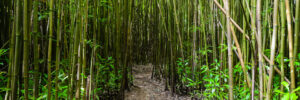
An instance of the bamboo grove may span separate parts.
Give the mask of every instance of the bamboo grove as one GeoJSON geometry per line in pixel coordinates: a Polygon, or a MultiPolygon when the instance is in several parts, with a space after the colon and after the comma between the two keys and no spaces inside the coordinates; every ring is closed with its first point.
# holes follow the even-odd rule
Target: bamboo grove
{"type": "Polygon", "coordinates": [[[64,99],[71,100],[124,99],[124,92],[133,86],[132,67],[136,64],[142,64],[153,63],[152,78],[165,82],[165,90],[175,94],[188,95],[196,99],[219,100],[223,99],[236,100],[242,99],[261,100],[281,99],[286,100],[296,100],[300,94],[300,73],[299,28],[299,8],[300,4],[299,0],[0,0],[0,30],[1,34],[0,41],[0,98],[7,100],[23,100],[36,99],[59,100],[64,99]]]}

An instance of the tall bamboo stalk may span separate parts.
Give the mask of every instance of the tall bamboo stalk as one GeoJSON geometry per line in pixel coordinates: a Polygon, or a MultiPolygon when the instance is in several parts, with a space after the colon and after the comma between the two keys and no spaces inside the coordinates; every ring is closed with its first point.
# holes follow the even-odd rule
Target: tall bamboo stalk
{"type": "Polygon", "coordinates": [[[290,66],[291,83],[291,90],[293,90],[294,89],[296,85],[295,84],[295,74],[294,61],[293,46],[293,39],[292,24],[291,15],[290,11],[290,7],[289,0],[285,0],[286,12],[288,31],[288,40],[289,50],[290,66]]]}
{"type": "MultiPolygon", "coordinates": [[[[262,31],[261,24],[261,0],[257,0],[256,16],[257,30],[257,38],[258,50],[259,66],[259,88],[260,100],[263,100],[263,61],[262,48],[262,44],[261,39],[262,41],[261,37],[262,39],[261,35],[262,35],[261,29],[262,31]]],[[[251,82],[253,82],[252,85],[252,100],[254,100],[254,81],[251,82]]]]}
{"type": "MultiPolygon", "coordinates": [[[[285,2],[282,0],[281,1],[280,11],[281,15],[281,34],[280,38],[281,36],[280,45],[280,62],[281,74],[282,72],[281,77],[281,82],[284,82],[284,76],[285,78],[284,72],[285,74],[284,69],[284,56],[285,48],[284,50],[285,46],[285,41],[286,37],[285,39],[286,25],[286,21],[285,6],[285,2]]],[[[282,84],[280,87],[281,92],[282,91],[284,91],[284,87],[282,84]]]]}
{"type": "Polygon", "coordinates": [[[34,62],[33,60],[34,66],[34,81],[33,94],[34,98],[38,98],[39,90],[39,78],[38,80],[39,76],[39,53],[38,38],[38,5],[39,1],[38,0],[34,0],[33,7],[34,5],[33,10],[33,31],[34,37],[33,42],[34,42],[33,46],[35,54],[34,52],[34,62]]]}
{"type": "Polygon", "coordinates": [[[29,51],[28,53],[29,49],[29,43],[28,39],[29,41],[28,30],[29,32],[28,28],[29,30],[28,26],[29,22],[28,24],[28,0],[24,0],[23,18],[23,28],[24,40],[23,38],[24,44],[23,59],[23,67],[24,73],[23,71],[24,83],[24,88],[25,92],[24,97],[25,100],[28,100],[28,77],[29,79],[28,72],[28,59],[29,53],[28,55],[29,51]]]}
{"type": "MultiPolygon", "coordinates": [[[[293,52],[294,56],[293,60],[295,60],[295,58],[297,54],[298,52],[299,54],[298,47],[298,43],[299,45],[298,41],[300,32],[299,33],[300,29],[300,0],[296,0],[296,4],[295,15],[296,13],[295,18],[295,30],[294,34],[295,32],[294,39],[294,54],[293,52]]],[[[299,67],[298,65],[297,67],[299,67]]]]}
{"type": "Polygon", "coordinates": [[[86,0],[85,5],[85,10],[84,8],[85,13],[84,20],[85,25],[84,26],[83,41],[83,47],[82,56],[83,62],[82,69],[82,73],[83,77],[82,75],[83,84],[82,84],[84,89],[83,91],[83,95],[82,100],[86,100],[86,94],[85,96],[86,92],[86,72],[85,74],[86,66],[86,57],[87,59],[86,54],[86,46],[87,42],[86,44],[87,39],[88,27],[88,6],[89,8],[88,4],[89,4],[88,0],[86,0]]]}
{"type": "Polygon", "coordinates": [[[58,77],[59,73],[60,55],[60,48],[61,32],[61,24],[60,26],[61,22],[61,0],[56,1],[58,2],[57,6],[58,8],[57,21],[56,42],[56,58],[55,67],[56,65],[55,70],[55,100],[58,100],[59,98],[59,96],[58,95],[60,90],[59,89],[58,77]]]}
{"type": "Polygon", "coordinates": [[[177,17],[178,17],[176,3],[175,5],[175,1],[172,1],[173,3],[174,8],[173,8],[175,16],[175,24],[177,28],[176,29],[177,32],[176,32],[178,35],[180,47],[181,56],[184,60],[183,48],[181,34],[179,25],[179,21],[177,17]]]}
{"type": "Polygon", "coordinates": [[[72,4],[76,2],[74,1],[70,1],[70,5],[71,5],[70,9],[69,9],[72,16],[70,19],[71,19],[71,25],[70,29],[71,31],[71,35],[70,42],[71,40],[70,49],[71,53],[70,51],[71,61],[70,66],[72,67],[71,70],[70,79],[70,83],[68,96],[70,100],[73,100],[74,95],[73,94],[74,90],[74,86],[76,82],[75,80],[76,76],[75,73],[76,75],[76,64],[78,52],[78,44],[77,46],[78,42],[78,35],[76,29],[77,31],[77,26],[74,25],[76,25],[75,21],[76,21],[75,17],[76,19],[78,12],[75,12],[75,5],[72,4]]]}
{"type": "Polygon", "coordinates": [[[194,9],[195,7],[194,12],[194,17],[193,15],[194,19],[193,17],[194,26],[193,29],[194,27],[193,38],[193,44],[192,57],[193,57],[192,60],[193,63],[192,68],[193,74],[193,78],[194,80],[194,76],[195,68],[197,63],[196,62],[197,58],[196,60],[196,34],[197,30],[194,29],[197,29],[197,9],[196,9],[197,7],[197,3],[194,3],[194,9]]]}
{"type": "MultiPolygon", "coordinates": [[[[15,37],[16,39],[15,35],[16,31],[15,33],[15,28],[16,24],[15,21],[11,21],[12,26],[12,30],[10,34],[11,34],[10,36],[10,40],[9,40],[10,42],[9,51],[10,49],[9,54],[9,60],[8,77],[7,81],[8,80],[6,87],[7,88],[11,88],[11,79],[13,78],[12,75],[13,72],[12,71],[14,60],[15,44],[15,40],[16,42],[15,37]]],[[[6,94],[5,95],[4,100],[8,100],[11,94],[11,90],[9,89],[10,90],[6,90],[6,94]]],[[[13,18],[15,19],[14,12],[11,12],[11,16],[14,16],[13,18]]],[[[12,6],[12,8],[14,7],[16,6],[12,6]]],[[[12,3],[11,5],[13,5],[12,3]]]]}
{"type": "Polygon", "coordinates": [[[271,91],[272,93],[272,86],[273,78],[274,74],[273,76],[274,70],[273,71],[274,67],[274,63],[276,44],[277,30],[278,24],[277,24],[278,8],[278,0],[274,0],[273,16],[273,31],[271,43],[271,48],[270,63],[269,77],[268,84],[267,92],[266,96],[266,100],[271,100],[272,95],[271,91]]]}
{"type": "Polygon", "coordinates": [[[50,0],[49,11],[50,9],[49,18],[49,36],[48,40],[49,38],[48,49],[48,55],[47,64],[48,68],[47,66],[48,74],[48,81],[47,85],[48,89],[47,100],[51,100],[51,90],[52,86],[51,82],[52,84],[51,79],[51,67],[52,51],[52,46],[53,30],[53,11],[54,13],[53,6],[53,0],[50,0]]]}
{"type": "Polygon", "coordinates": [[[16,40],[15,38],[16,42],[15,40],[16,45],[15,43],[14,59],[12,70],[11,88],[11,95],[9,99],[10,100],[16,100],[17,96],[17,85],[18,79],[18,75],[17,71],[18,72],[20,60],[19,61],[20,53],[19,51],[20,47],[20,29],[21,31],[19,24],[20,26],[20,12],[21,4],[19,0],[17,0],[15,6],[16,6],[15,15],[16,13],[15,20],[15,24],[16,34],[15,32],[16,36],[15,34],[16,38],[15,36],[16,40]]]}
{"type": "Polygon", "coordinates": [[[233,95],[233,75],[232,60],[232,55],[231,40],[231,35],[230,16],[229,1],[231,0],[224,0],[225,2],[224,1],[226,13],[226,19],[227,33],[227,37],[228,53],[228,60],[229,76],[229,100],[234,100],[233,95]]]}
{"type": "Polygon", "coordinates": [[[76,87],[75,91],[76,89],[75,96],[76,100],[80,100],[81,98],[81,87],[82,71],[82,61],[83,61],[82,57],[83,47],[82,45],[84,41],[83,40],[83,31],[82,33],[83,27],[83,15],[82,17],[83,10],[83,6],[82,2],[84,1],[79,0],[78,2],[77,0],[78,6],[77,12],[78,11],[79,11],[77,17],[78,17],[77,21],[78,21],[77,27],[78,29],[76,33],[77,33],[78,37],[78,44],[74,44],[79,46],[76,48],[75,49],[77,50],[78,54],[76,55],[78,59],[76,60],[78,60],[76,66],[77,66],[76,79],[76,87]]]}

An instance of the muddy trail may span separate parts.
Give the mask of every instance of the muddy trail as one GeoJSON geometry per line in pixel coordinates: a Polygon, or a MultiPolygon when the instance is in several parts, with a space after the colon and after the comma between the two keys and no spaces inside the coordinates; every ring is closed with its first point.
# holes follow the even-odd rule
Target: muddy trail
{"type": "Polygon", "coordinates": [[[160,82],[153,79],[151,79],[152,65],[150,64],[146,65],[135,65],[133,68],[134,81],[134,85],[131,89],[131,91],[126,91],[125,96],[125,100],[191,100],[191,98],[186,96],[181,96],[174,94],[172,97],[172,93],[169,91],[165,91],[165,82],[161,81],[160,82]]]}

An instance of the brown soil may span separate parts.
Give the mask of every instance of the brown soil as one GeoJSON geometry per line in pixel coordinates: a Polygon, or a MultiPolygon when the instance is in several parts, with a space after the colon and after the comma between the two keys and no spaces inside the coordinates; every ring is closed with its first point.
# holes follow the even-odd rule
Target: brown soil
{"type": "Polygon", "coordinates": [[[131,89],[131,91],[126,91],[125,96],[125,100],[191,100],[191,98],[186,96],[181,96],[174,94],[172,97],[172,93],[169,91],[165,91],[165,85],[163,81],[159,82],[155,80],[151,79],[152,65],[150,64],[146,65],[135,65],[133,68],[134,81],[134,85],[131,89]]]}

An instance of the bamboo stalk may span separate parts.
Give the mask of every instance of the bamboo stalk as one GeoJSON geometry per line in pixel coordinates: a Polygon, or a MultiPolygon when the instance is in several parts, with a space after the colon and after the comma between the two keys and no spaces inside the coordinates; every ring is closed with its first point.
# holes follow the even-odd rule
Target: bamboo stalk
{"type": "Polygon", "coordinates": [[[21,5],[19,0],[17,0],[15,3],[16,10],[15,11],[16,16],[15,19],[15,25],[16,29],[15,34],[16,34],[15,37],[16,35],[15,39],[16,37],[15,41],[16,40],[14,55],[14,60],[12,70],[11,88],[11,97],[10,95],[9,100],[16,100],[17,96],[17,88],[18,76],[18,72],[17,74],[19,67],[18,69],[19,65],[20,61],[19,63],[20,52],[18,51],[20,48],[20,29],[21,31],[19,24],[20,26],[20,11],[21,5]]]}
{"type": "Polygon", "coordinates": [[[82,14],[83,10],[82,8],[83,4],[81,0],[79,0],[78,2],[77,0],[79,8],[77,10],[79,11],[77,17],[78,15],[78,20],[77,18],[78,23],[77,25],[78,31],[76,32],[78,36],[78,44],[74,44],[78,46],[79,47],[75,48],[77,50],[77,54],[75,55],[78,59],[77,60],[77,64],[76,62],[77,69],[74,70],[77,70],[76,75],[76,85],[75,98],[76,100],[80,100],[81,98],[81,87],[82,71],[82,60],[83,60],[82,58],[83,46],[82,46],[84,41],[83,40],[83,31],[82,33],[83,25],[83,18],[82,14]]]}
{"type": "Polygon", "coordinates": [[[29,90],[28,92],[28,86],[29,82],[28,77],[29,79],[28,72],[28,67],[29,69],[28,65],[29,47],[29,33],[28,35],[29,30],[27,29],[29,29],[28,25],[29,27],[28,18],[28,0],[24,0],[23,18],[23,28],[24,32],[23,30],[24,37],[23,41],[24,45],[23,56],[23,69],[24,87],[25,92],[24,95],[24,100],[28,100],[29,99],[28,94],[29,90]]]}
{"type": "Polygon", "coordinates": [[[295,74],[294,61],[293,46],[293,38],[292,25],[290,9],[289,0],[285,0],[286,15],[287,19],[288,33],[288,37],[289,53],[290,63],[290,67],[291,83],[291,90],[293,90],[294,89],[296,85],[295,84],[295,74]]]}
{"type": "Polygon", "coordinates": [[[60,62],[60,47],[61,33],[62,29],[61,31],[61,24],[60,26],[61,22],[60,24],[61,20],[61,0],[58,0],[58,5],[57,3],[58,10],[57,21],[56,42],[56,55],[55,70],[55,100],[58,100],[59,99],[58,95],[60,90],[59,91],[59,86],[58,79],[60,64],[59,66],[60,62]]]}
{"type": "Polygon", "coordinates": [[[83,88],[83,93],[82,100],[86,100],[86,74],[85,72],[87,64],[86,63],[86,57],[87,59],[86,54],[86,46],[87,42],[85,41],[87,41],[88,27],[88,11],[89,11],[88,9],[89,5],[88,7],[89,3],[88,0],[86,0],[85,5],[85,11],[84,9],[85,13],[85,16],[84,21],[85,25],[84,26],[83,41],[83,48],[82,57],[83,61],[82,70],[83,77],[82,75],[83,85],[82,83],[84,90],[83,88]]]}
{"type": "Polygon", "coordinates": [[[229,76],[229,100],[233,100],[234,99],[233,96],[233,74],[232,70],[233,72],[232,63],[232,56],[231,41],[231,31],[230,20],[230,16],[229,18],[230,14],[229,5],[229,0],[225,0],[224,4],[225,2],[226,18],[227,33],[227,37],[228,53],[228,62],[229,74],[228,72],[229,76]]]}
{"type": "MultiPolygon", "coordinates": [[[[8,73],[8,77],[7,81],[8,80],[6,88],[12,88],[11,85],[11,79],[13,79],[12,74],[13,74],[12,70],[14,66],[13,63],[14,65],[14,60],[15,44],[16,38],[15,34],[16,36],[15,32],[16,34],[15,29],[16,31],[15,27],[16,25],[15,21],[11,21],[12,25],[12,30],[10,34],[11,34],[10,37],[10,45],[9,50],[10,48],[9,55],[9,64],[8,73]]],[[[10,90],[6,90],[6,94],[5,95],[4,100],[8,100],[9,99],[11,94],[11,90],[9,89],[10,90]]],[[[11,16],[13,16],[14,14],[12,11],[11,16]]],[[[13,5],[12,8],[14,7],[13,5]]],[[[14,17],[15,20],[15,15],[14,17]]]]}
{"type": "Polygon", "coordinates": [[[38,38],[38,5],[39,1],[38,0],[34,0],[33,7],[34,5],[33,10],[33,26],[34,40],[33,38],[34,45],[33,43],[34,47],[34,53],[35,51],[34,58],[34,62],[33,60],[34,66],[34,81],[33,94],[34,98],[38,98],[39,94],[38,96],[39,92],[39,78],[38,80],[39,76],[39,53],[38,38]]]}
{"type": "MultiPolygon", "coordinates": [[[[255,22],[259,19],[256,19],[257,15],[256,14],[256,6],[258,5],[256,1],[257,0],[250,0],[251,6],[251,10],[250,14],[251,24],[250,26],[251,30],[251,38],[250,43],[253,49],[253,53],[255,54],[251,55],[252,71],[252,81],[251,96],[251,100],[254,100],[255,82],[255,74],[257,62],[257,56],[256,58],[257,54],[257,49],[254,47],[256,47],[255,42],[255,40],[260,40],[256,38],[259,38],[256,31],[260,31],[258,30],[257,29],[256,24],[259,25],[259,24],[255,22]]],[[[259,42],[258,43],[259,45],[259,42]]]]}
{"type": "Polygon", "coordinates": [[[246,80],[247,85],[250,89],[251,87],[251,80],[248,72],[246,71],[248,70],[245,66],[245,65],[242,54],[239,43],[238,44],[238,40],[235,34],[233,27],[231,27],[231,30],[233,38],[234,41],[238,52],[238,55],[237,55],[241,64],[243,70],[244,76],[244,77],[246,80]]]}
{"type": "Polygon", "coordinates": [[[177,32],[179,40],[181,53],[181,57],[184,58],[183,49],[182,41],[181,34],[180,29],[179,31],[180,27],[179,26],[179,22],[177,16],[178,16],[177,12],[176,8],[177,10],[175,3],[175,1],[173,1],[173,4],[174,8],[173,8],[175,16],[175,24],[177,28],[176,27],[177,31],[177,32]]]}
{"type": "Polygon", "coordinates": [[[274,70],[274,66],[275,50],[276,45],[277,29],[277,23],[278,7],[278,0],[274,0],[273,18],[273,32],[271,44],[271,50],[270,65],[269,77],[268,84],[267,92],[266,96],[266,100],[271,100],[272,95],[271,91],[272,93],[272,89],[273,75],[274,77],[273,73],[274,71],[273,68],[274,70]]]}
{"type": "Polygon", "coordinates": [[[51,90],[52,86],[51,82],[52,84],[51,79],[51,67],[52,51],[52,46],[53,30],[53,11],[54,13],[53,8],[53,0],[50,0],[50,5],[48,6],[50,6],[49,21],[49,36],[48,51],[48,57],[47,61],[48,65],[47,63],[48,68],[47,66],[48,74],[48,81],[47,85],[48,89],[47,100],[51,100],[51,90]]]}
{"type": "Polygon", "coordinates": [[[294,56],[293,60],[295,61],[296,58],[295,58],[297,54],[298,53],[299,53],[298,47],[299,41],[298,43],[299,37],[300,31],[299,33],[300,29],[300,0],[296,0],[296,4],[295,15],[296,13],[295,18],[295,27],[294,25],[295,29],[294,42],[294,51],[293,52],[294,56]]]}
{"type": "MultiPolygon", "coordinates": [[[[281,15],[281,34],[280,38],[281,36],[280,47],[281,45],[280,50],[280,60],[281,76],[281,82],[284,82],[285,75],[283,74],[285,73],[284,70],[284,54],[285,50],[284,52],[285,45],[285,41],[286,37],[285,39],[286,25],[286,21],[285,8],[285,4],[283,0],[281,0],[281,5],[280,9],[281,13],[280,11],[281,15]]],[[[282,91],[284,91],[284,87],[282,84],[280,87],[281,92],[282,91]]],[[[283,96],[282,94],[281,96],[283,96]]]]}
{"type": "MultiPolygon", "coordinates": [[[[261,0],[257,0],[256,18],[257,28],[257,33],[258,37],[257,38],[258,50],[259,66],[259,96],[260,100],[263,100],[263,63],[262,48],[262,44],[261,39],[262,41],[261,37],[262,39],[261,34],[262,34],[261,29],[262,31],[261,24],[261,0]]],[[[254,84],[251,86],[253,87],[252,90],[252,100],[254,100],[254,84]]]]}

